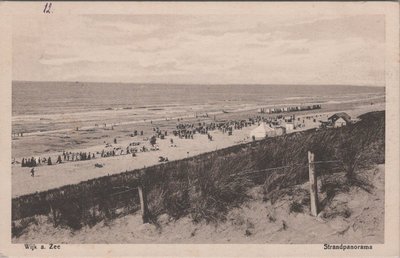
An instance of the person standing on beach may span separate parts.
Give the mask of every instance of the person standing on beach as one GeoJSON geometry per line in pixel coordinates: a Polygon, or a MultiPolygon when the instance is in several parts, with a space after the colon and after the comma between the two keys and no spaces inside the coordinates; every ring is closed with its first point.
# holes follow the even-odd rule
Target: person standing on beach
{"type": "Polygon", "coordinates": [[[35,172],[33,167],[30,172],[31,172],[31,176],[34,177],[34,174],[35,172]]]}
{"type": "Polygon", "coordinates": [[[36,166],[36,161],[34,157],[32,157],[31,160],[31,165],[32,167],[36,166]]]}

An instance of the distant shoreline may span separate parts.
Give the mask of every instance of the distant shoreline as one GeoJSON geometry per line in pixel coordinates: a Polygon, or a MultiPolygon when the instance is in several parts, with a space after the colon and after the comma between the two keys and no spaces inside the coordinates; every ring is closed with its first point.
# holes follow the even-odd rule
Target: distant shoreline
{"type": "MultiPolygon", "coordinates": [[[[130,113],[136,111],[136,109],[112,109],[96,110],[88,112],[79,112],[68,114],[32,115],[12,116],[13,123],[24,121],[24,118],[30,118],[27,120],[38,120],[42,122],[48,121],[50,124],[55,119],[61,120],[65,117],[75,117],[77,123],[87,123],[84,117],[98,117],[97,122],[100,126],[95,126],[96,121],[90,125],[72,127],[53,130],[29,131],[24,132],[24,136],[42,135],[44,134],[68,132],[76,130],[76,127],[80,130],[88,130],[98,128],[103,128],[103,123],[108,124],[108,127],[122,125],[138,124],[152,121],[155,122],[181,119],[196,118],[196,113],[200,115],[208,114],[209,116],[220,115],[226,112],[223,111],[223,107],[214,106],[214,110],[218,109],[219,111],[200,110],[196,112],[193,110],[190,114],[175,114],[171,116],[159,114],[158,116],[153,115],[146,118],[141,118],[134,120],[129,120],[130,113]],[[117,115],[123,115],[126,117],[121,117],[122,122],[104,122],[100,119],[112,114],[117,115]],[[22,118],[21,120],[17,120],[17,118],[22,118]]],[[[246,107],[235,109],[229,109],[228,113],[252,112],[257,113],[257,109],[262,108],[280,107],[289,106],[304,106],[316,104],[327,105],[337,105],[347,103],[356,103],[362,101],[370,101],[384,98],[382,96],[373,97],[364,99],[353,99],[342,101],[336,101],[312,102],[300,103],[302,102],[293,103],[271,104],[253,104],[246,107]]],[[[149,112],[154,110],[146,108],[149,112]]],[[[268,114],[271,115],[280,115],[278,114],[268,114]]],[[[163,111],[160,108],[158,111],[163,111]]],[[[259,114],[262,115],[269,115],[267,114],[259,114]]]]}
{"type": "Polygon", "coordinates": [[[40,81],[18,80],[12,80],[12,84],[17,83],[41,83],[39,84],[48,83],[61,84],[65,83],[72,84],[126,84],[139,86],[142,85],[163,86],[167,85],[188,86],[247,86],[245,85],[252,86],[297,86],[301,87],[307,86],[314,87],[312,86],[325,87],[356,87],[379,88],[385,88],[385,85],[358,85],[336,84],[292,84],[270,83],[239,83],[220,83],[216,84],[210,83],[211,84],[203,83],[184,83],[146,82],[106,82],[84,81],[40,81]]]}

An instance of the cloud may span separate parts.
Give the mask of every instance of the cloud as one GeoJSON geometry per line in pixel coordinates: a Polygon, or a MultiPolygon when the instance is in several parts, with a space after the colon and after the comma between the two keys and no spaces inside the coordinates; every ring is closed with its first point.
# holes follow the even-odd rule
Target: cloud
{"type": "Polygon", "coordinates": [[[84,59],[77,57],[73,57],[69,58],[58,58],[40,59],[39,62],[41,64],[47,65],[60,66],[66,64],[72,63],[76,63],[80,61],[84,61],[84,59]]]}
{"type": "Polygon", "coordinates": [[[302,54],[306,54],[310,53],[310,50],[306,48],[290,48],[286,50],[285,51],[284,53],[288,54],[297,55],[302,54]]]}
{"type": "Polygon", "coordinates": [[[307,39],[311,41],[316,40],[331,40],[340,41],[349,38],[361,38],[365,40],[370,40],[380,42],[384,42],[385,36],[384,32],[385,32],[384,15],[362,15],[357,16],[344,16],[339,18],[323,19],[311,22],[302,23],[284,26],[276,28],[281,32],[286,34],[285,39],[307,39]]]}
{"type": "Polygon", "coordinates": [[[44,17],[19,21],[14,29],[13,44],[13,78],[20,80],[84,80],[107,81],[189,83],[296,83],[309,84],[324,83],[371,84],[384,82],[384,17],[379,15],[315,17],[300,16],[296,17],[267,16],[259,15],[199,15],[195,16],[183,15],[85,15],[79,16],[52,17],[52,23],[44,17]]]}

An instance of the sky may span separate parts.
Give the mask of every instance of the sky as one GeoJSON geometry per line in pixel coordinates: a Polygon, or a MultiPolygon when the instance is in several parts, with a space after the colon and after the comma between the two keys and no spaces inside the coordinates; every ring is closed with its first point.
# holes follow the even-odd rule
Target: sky
{"type": "Polygon", "coordinates": [[[13,80],[38,81],[82,81],[105,82],[217,84],[335,84],[381,86],[385,84],[385,16],[368,14],[358,15],[303,16],[261,15],[228,15],[208,14],[190,15],[151,14],[140,15],[83,14],[81,15],[46,15],[27,17],[14,23],[13,34],[13,80]]]}

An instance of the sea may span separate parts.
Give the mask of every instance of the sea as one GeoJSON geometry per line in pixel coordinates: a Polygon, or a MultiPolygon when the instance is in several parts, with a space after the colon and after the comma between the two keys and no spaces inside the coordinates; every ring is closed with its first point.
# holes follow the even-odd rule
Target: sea
{"type": "Polygon", "coordinates": [[[216,106],[231,109],[239,106],[256,104],[305,103],[320,103],[345,100],[346,99],[384,95],[385,87],[372,87],[337,85],[192,85],[105,83],[63,82],[29,82],[13,81],[12,86],[12,116],[29,115],[68,114],[79,112],[88,112],[104,110],[133,109],[153,109],[154,111],[168,107],[177,108],[188,106],[203,106],[207,109],[216,106]]]}
{"type": "Polygon", "coordinates": [[[65,130],[78,127],[86,128],[100,124],[120,124],[141,122],[151,120],[163,120],[186,117],[202,116],[212,114],[246,111],[266,107],[319,104],[329,103],[333,104],[360,99],[372,99],[384,95],[384,87],[339,86],[317,85],[189,85],[153,84],[101,83],[67,82],[27,82],[15,81],[12,85],[12,132],[37,133],[65,130]]]}

